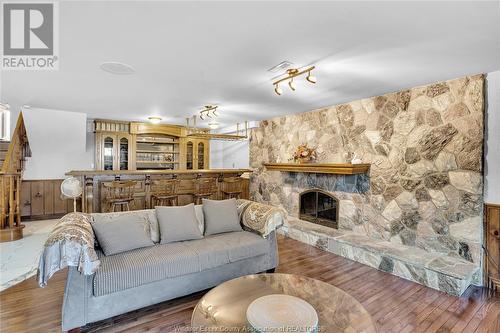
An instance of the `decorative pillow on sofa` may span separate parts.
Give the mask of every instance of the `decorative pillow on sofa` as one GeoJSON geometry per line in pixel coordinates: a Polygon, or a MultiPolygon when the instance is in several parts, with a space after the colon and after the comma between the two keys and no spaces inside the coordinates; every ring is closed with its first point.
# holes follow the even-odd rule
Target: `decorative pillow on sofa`
{"type": "Polygon", "coordinates": [[[159,206],[155,207],[160,230],[161,239],[160,244],[165,244],[173,242],[197,239],[203,238],[203,234],[199,227],[199,222],[196,215],[194,204],[190,204],[185,206],[159,206]]]}
{"type": "Polygon", "coordinates": [[[228,232],[241,231],[243,230],[239,222],[239,218],[237,210],[236,199],[223,200],[217,200],[203,199],[203,210],[205,226],[205,235],[209,235],[228,232]]]}
{"type": "Polygon", "coordinates": [[[160,238],[158,222],[156,216],[156,211],[153,209],[147,209],[145,210],[139,210],[119,212],[103,213],[92,213],[91,215],[95,220],[96,218],[102,221],[110,221],[115,219],[120,216],[127,215],[137,215],[143,218],[146,225],[149,225],[149,233],[152,241],[159,244],[160,238]]]}
{"type": "Polygon", "coordinates": [[[123,214],[111,219],[101,216],[93,216],[92,226],[99,244],[106,256],[144,247],[153,246],[154,244],[150,237],[149,224],[144,223],[144,217],[136,214],[123,214]]]}

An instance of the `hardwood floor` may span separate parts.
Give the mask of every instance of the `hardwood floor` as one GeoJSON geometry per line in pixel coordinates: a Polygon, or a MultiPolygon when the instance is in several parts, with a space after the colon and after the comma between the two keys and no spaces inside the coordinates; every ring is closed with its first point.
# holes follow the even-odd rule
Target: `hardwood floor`
{"type": "MultiPolygon", "coordinates": [[[[500,332],[500,296],[489,297],[486,289],[470,287],[460,299],[405,280],[287,238],[279,237],[280,264],[276,272],[300,274],[319,279],[332,284],[344,290],[361,302],[373,317],[378,327],[379,332],[500,332]]],[[[0,324],[1,332],[60,332],[60,316],[66,272],[56,273],[46,288],[38,288],[34,277],[0,293],[0,324]]],[[[196,294],[145,308],[84,327],[83,332],[184,332],[190,321],[191,313],[198,300],[205,293],[201,292],[196,294]]]]}

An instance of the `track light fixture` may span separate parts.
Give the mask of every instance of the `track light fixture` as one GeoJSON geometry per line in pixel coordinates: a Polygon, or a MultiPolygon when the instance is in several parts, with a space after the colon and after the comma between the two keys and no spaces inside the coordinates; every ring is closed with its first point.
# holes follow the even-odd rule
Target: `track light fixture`
{"type": "Polygon", "coordinates": [[[283,91],[279,86],[279,84],[275,84],[275,88],[274,90],[277,95],[282,95],[283,91]]]}
{"type": "Polygon", "coordinates": [[[209,118],[213,118],[218,116],[217,111],[218,106],[210,105],[205,105],[203,111],[202,109],[199,113],[200,119],[204,120],[208,117],[209,118]]]}
{"type": "Polygon", "coordinates": [[[308,81],[314,84],[317,82],[317,78],[315,76],[311,75],[311,71],[309,71],[307,76],[306,79],[308,81]]]}
{"type": "Polygon", "coordinates": [[[307,73],[306,80],[311,83],[315,84],[317,82],[317,78],[310,73],[315,69],[314,65],[303,70],[295,69],[288,69],[286,72],[286,76],[272,83],[275,87],[274,91],[278,95],[282,95],[283,91],[278,85],[282,82],[287,81],[289,86],[292,91],[296,91],[296,85],[294,81],[294,78],[307,73]]]}

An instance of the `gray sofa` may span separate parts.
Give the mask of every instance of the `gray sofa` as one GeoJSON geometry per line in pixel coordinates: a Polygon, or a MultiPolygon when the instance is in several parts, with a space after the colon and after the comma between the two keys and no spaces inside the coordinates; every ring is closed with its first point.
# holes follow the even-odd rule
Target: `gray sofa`
{"type": "MultiPolygon", "coordinates": [[[[62,311],[62,329],[66,331],[130,311],[213,287],[223,282],[240,276],[273,270],[278,264],[277,244],[275,229],[283,223],[284,215],[272,207],[251,202],[245,200],[239,207],[240,221],[245,230],[206,236],[201,239],[162,244],[137,249],[107,256],[99,249],[96,243],[89,245],[91,236],[75,234],[74,230],[92,233],[92,228],[88,225],[94,217],[83,214],[67,216],[53,232],[47,243],[39,265],[39,285],[44,286],[55,270],[69,266],[62,311]],[[73,260],[67,260],[70,253],[80,257],[73,260]],[[248,206],[249,215],[245,218],[245,210],[248,206]],[[259,206],[250,213],[253,204],[259,206]],[[258,221],[265,222],[265,227],[258,221]]],[[[125,214],[144,214],[154,216],[150,211],[136,211],[125,214]]]]}

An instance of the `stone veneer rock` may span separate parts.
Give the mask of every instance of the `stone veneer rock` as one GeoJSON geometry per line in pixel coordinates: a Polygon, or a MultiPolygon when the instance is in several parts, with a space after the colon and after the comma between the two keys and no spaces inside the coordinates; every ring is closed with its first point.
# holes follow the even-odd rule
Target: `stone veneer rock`
{"type": "Polygon", "coordinates": [[[283,207],[291,216],[298,217],[299,193],[309,188],[318,188],[331,192],[340,200],[339,229],[364,235],[370,238],[422,249],[431,253],[439,253],[462,258],[477,265],[481,262],[482,182],[484,75],[477,75],[429,85],[304,113],[262,121],[260,127],[251,131],[250,146],[250,162],[255,171],[251,177],[250,190],[252,199],[283,207]],[[346,152],[355,152],[365,163],[372,163],[370,175],[341,176],[267,171],[261,164],[267,162],[287,162],[297,146],[305,143],[317,149],[319,163],[343,163],[346,152]]]}

